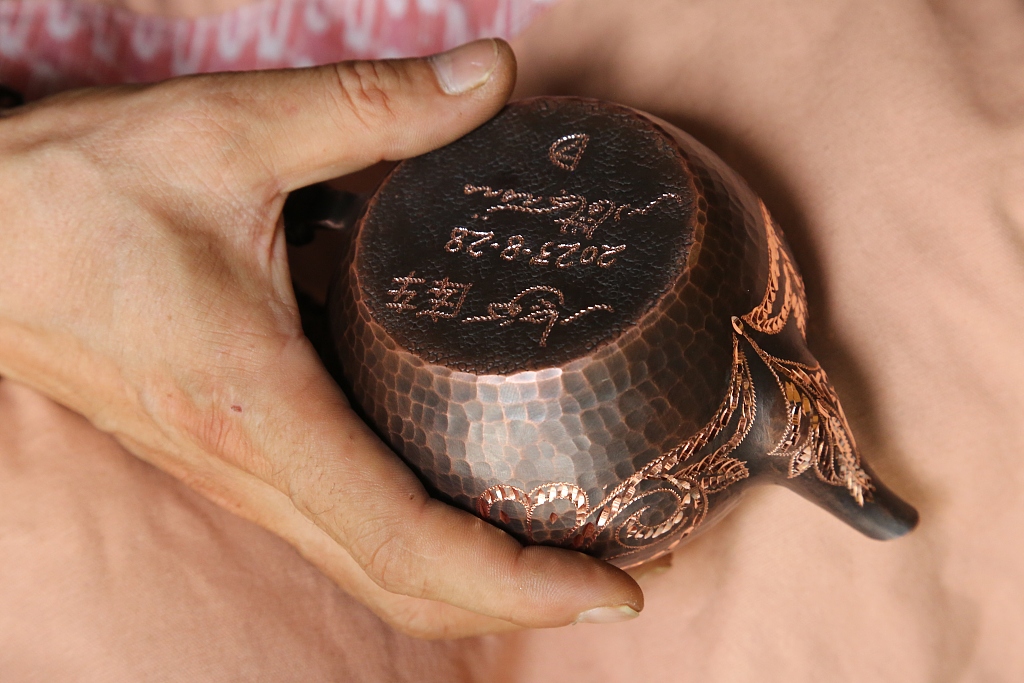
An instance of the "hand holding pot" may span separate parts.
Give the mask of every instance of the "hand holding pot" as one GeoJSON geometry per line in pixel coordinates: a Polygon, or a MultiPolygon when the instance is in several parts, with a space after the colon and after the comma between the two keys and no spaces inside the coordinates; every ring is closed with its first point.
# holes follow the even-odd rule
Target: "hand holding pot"
{"type": "Polygon", "coordinates": [[[0,371],[79,411],[143,459],[172,474],[213,500],[279,534],[340,584],[395,626],[422,635],[464,635],[522,626],[537,627],[631,616],[643,606],[640,590],[625,573],[589,557],[551,548],[522,548],[512,538],[471,515],[430,499],[415,477],[352,412],[302,335],[279,222],[287,192],[379,162],[417,155],[451,141],[487,120],[504,104],[514,82],[512,52],[501,42],[482,41],[429,61],[350,63],[297,71],[201,76],[143,88],[110,88],[70,93],[15,111],[0,121],[0,265],[5,273],[0,294],[0,371]]]}

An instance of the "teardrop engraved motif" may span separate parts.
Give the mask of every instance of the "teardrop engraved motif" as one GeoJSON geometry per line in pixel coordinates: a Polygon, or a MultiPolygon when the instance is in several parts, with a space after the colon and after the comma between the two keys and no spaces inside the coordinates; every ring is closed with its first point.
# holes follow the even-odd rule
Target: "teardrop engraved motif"
{"type": "Polygon", "coordinates": [[[581,159],[589,141],[589,135],[580,133],[563,136],[558,139],[549,147],[548,156],[550,161],[557,167],[570,172],[575,171],[581,159]]]}

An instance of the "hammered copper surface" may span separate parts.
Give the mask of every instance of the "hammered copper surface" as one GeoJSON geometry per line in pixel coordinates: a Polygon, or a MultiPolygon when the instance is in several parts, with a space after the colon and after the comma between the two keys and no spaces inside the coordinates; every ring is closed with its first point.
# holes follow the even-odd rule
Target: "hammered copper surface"
{"type": "Polygon", "coordinates": [[[527,543],[561,544],[628,566],[659,556],[716,518],[755,480],[785,484],[877,539],[902,535],[916,524],[916,512],[882,485],[863,464],[834,392],[804,343],[805,307],[802,283],[783,240],[756,195],[712,153],[679,130],[626,107],[569,97],[518,102],[457,143],[400,164],[378,189],[354,232],[329,298],[332,329],[352,398],[386,441],[414,468],[435,495],[482,516],[527,543]]]}

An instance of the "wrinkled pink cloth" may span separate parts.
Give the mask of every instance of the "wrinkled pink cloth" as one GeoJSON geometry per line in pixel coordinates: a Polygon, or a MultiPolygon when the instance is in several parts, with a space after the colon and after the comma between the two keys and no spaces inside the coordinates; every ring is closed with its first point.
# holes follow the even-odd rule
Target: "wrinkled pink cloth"
{"type": "Polygon", "coordinates": [[[617,625],[587,625],[446,643],[423,643],[397,635],[336,589],[278,539],[204,501],[171,478],[136,460],[76,416],[10,381],[0,383],[0,681],[394,681],[520,683],[551,680],[588,683],[785,681],[1008,682],[1024,680],[1024,551],[1018,541],[1024,522],[1024,362],[1020,339],[1024,324],[1024,10],[1014,0],[735,0],[731,2],[562,0],[516,40],[523,92],[568,92],[616,99],[654,112],[694,132],[746,176],[787,232],[809,285],[812,348],[835,382],[861,446],[881,477],[921,510],[921,527],[903,539],[886,543],[869,540],[781,488],[754,490],[723,523],[677,552],[670,571],[641,579],[648,604],[638,620],[617,625]]]}
{"type": "Polygon", "coordinates": [[[550,0],[261,0],[222,14],[191,19],[141,15],[100,5],[50,0],[0,0],[0,82],[33,98],[74,87],[105,84],[150,82],[193,73],[307,66],[349,59],[414,56],[438,52],[480,37],[508,37],[518,34],[550,0]]]}
{"type": "Polygon", "coordinates": [[[353,681],[465,681],[452,643],[427,643],[397,635],[344,593],[275,536],[220,509],[166,475],[136,459],[81,418],[8,379],[0,384],[0,682],[15,683],[166,681],[353,681]]]}

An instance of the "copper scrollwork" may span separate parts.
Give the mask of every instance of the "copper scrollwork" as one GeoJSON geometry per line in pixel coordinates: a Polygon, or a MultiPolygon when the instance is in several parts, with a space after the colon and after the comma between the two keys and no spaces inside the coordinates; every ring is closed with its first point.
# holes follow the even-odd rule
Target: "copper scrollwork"
{"type": "Polygon", "coordinates": [[[834,486],[844,486],[859,505],[870,499],[874,486],[861,465],[854,438],[836,395],[821,367],[776,357],[763,350],[749,331],[770,335],[780,334],[792,318],[801,336],[805,336],[807,313],[803,283],[780,238],[764,205],[761,205],[769,258],[768,278],[765,293],[759,305],[742,317],[733,318],[733,363],[726,395],[712,419],[685,442],[652,461],[610,491],[598,504],[591,506],[583,489],[568,483],[545,484],[528,493],[510,484],[490,486],[477,500],[478,513],[486,519],[497,502],[512,501],[522,506],[526,514],[526,535],[533,540],[530,522],[534,510],[545,502],[562,499],[571,501],[575,519],[559,545],[584,550],[600,539],[614,542],[620,549],[607,559],[621,558],[672,538],[663,548],[667,552],[701,526],[710,508],[709,497],[749,477],[748,465],[732,455],[748,435],[756,417],[757,399],[745,347],[749,347],[771,372],[783,397],[788,420],[783,434],[767,455],[789,460],[787,475],[792,479],[812,470],[821,481],[834,486]],[[645,500],[654,496],[667,496],[675,502],[672,511],[656,523],[644,523],[645,500]],[[729,438],[710,453],[706,450],[731,427],[729,438]]]}

